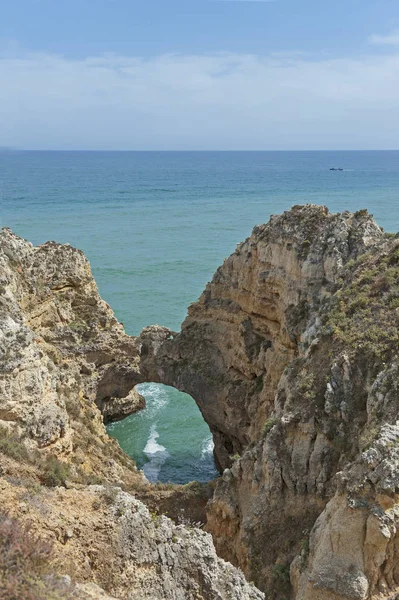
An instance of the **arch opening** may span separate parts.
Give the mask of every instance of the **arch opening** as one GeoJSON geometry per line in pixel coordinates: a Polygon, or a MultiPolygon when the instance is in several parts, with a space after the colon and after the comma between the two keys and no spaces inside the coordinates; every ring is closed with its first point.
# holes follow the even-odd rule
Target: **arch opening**
{"type": "Polygon", "coordinates": [[[110,435],[118,440],[123,450],[136,461],[138,468],[142,469],[148,480],[152,482],[183,484],[193,481],[207,482],[219,474],[216,468],[213,455],[213,442],[210,430],[194,400],[191,396],[172,387],[156,383],[145,383],[136,386],[137,391],[146,399],[146,408],[117,422],[108,425],[107,430],[110,435]]]}

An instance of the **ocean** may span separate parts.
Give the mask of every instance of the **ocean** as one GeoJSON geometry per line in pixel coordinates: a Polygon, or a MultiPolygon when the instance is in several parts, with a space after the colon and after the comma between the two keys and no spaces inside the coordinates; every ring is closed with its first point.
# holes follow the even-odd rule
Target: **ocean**
{"type": "MultiPolygon", "coordinates": [[[[186,314],[187,306],[196,300],[218,266],[251,231],[254,225],[266,222],[272,214],[280,213],[295,204],[314,203],[326,205],[331,211],[356,210],[366,207],[386,230],[396,232],[399,228],[399,151],[332,152],[34,152],[0,152],[0,223],[36,244],[54,240],[80,247],[89,258],[101,295],[111,306],[129,334],[138,334],[144,326],[156,323],[178,330],[186,314]],[[330,171],[331,167],[345,169],[341,171],[330,171]]],[[[138,388],[148,401],[146,410],[108,427],[109,434],[117,438],[124,450],[132,456],[152,481],[184,483],[193,480],[205,481],[215,476],[210,432],[192,398],[167,387],[149,383],[138,388]]]]}

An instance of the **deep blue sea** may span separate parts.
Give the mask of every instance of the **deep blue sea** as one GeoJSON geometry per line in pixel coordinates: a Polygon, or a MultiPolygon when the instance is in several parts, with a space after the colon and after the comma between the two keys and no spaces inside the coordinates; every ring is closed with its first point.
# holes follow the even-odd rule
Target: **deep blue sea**
{"type": "MultiPolygon", "coordinates": [[[[271,214],[280,213],[294,204],[313,203],[327,205],[331,211],[354,210],[366,207],[387,231],[397,231],[399,227],[399,151],[375,152],[21,152],[0,152],[0,223],[36,244],[51,240],[70,243],[82,249],[88,257],[102,296],[112,307],[129,334],[137,334],[143,326],[158,323],[178,330],[189,304],[196,300],[218,266],[251,231],[255,224],[266,222],[271,214]],[[329,167],[342,167],[344,171],[332,172],[329,167]]],[[[147,383],[139,388],[147,400],[148,409],[109,427],[109,433],[118,438],[123,448],[134,457],[151,480],[186,482],[193,479],[206,480],[215,474],[212,458],[212,444],[209,431],[192,399],[172,389],[147,383]]]]}

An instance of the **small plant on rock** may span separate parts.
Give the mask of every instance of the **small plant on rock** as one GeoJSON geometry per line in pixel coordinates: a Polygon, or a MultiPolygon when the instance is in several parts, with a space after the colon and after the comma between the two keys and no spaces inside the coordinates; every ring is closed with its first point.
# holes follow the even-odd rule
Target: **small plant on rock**
{"type": "Polygon", "coordinates": [[[104,503],[109,506],[114,505],[118,496],[120,490],[117,488],[107,484],[101,492],[101,498],[104,503]]]}
{"type": "Polygon", "coordinates": [[[69,466],[51,455],[44,460],[43,465],[43,471],[41,475],[41,479],[43,484],[49,487],[65,486],[66,481],[69,476],[69,466]]]}
{"type": "Polygon", "coordinates": [[[15,434],[10,433],[4,428],[0,428],[0,454],[2,453],[17,461],[24,461],[28,459],[28,452],[25,446],[15,434]]]}
{"type": "Polygon", "coordinates": [[[270,418],[266,420],[263,427],[263,437],[266,437],[267,435],[276,424],[277,424],[278,420],[277,418],[270,418]]]}
{"type": "Polygon", "coordinates": [[[52,544],[36,537],[29,526],[23,526],[17,521],[4,514],[0,514],[0,598],[6,600],[67,600],[72,599],[73,589],[62,580],[51,573],[52,544]]]}

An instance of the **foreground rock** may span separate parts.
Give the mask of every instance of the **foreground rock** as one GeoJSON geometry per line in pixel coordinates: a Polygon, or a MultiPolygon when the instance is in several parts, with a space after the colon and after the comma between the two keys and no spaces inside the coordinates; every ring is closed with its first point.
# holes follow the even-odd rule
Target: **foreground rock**
{"type": "Polygon", "coordinates": [[[236,564],[275,599],[291,597],[300,600],[337,600],[343,598],[392,598],[399,592],[398,479],[399,456],[397,450],[399,418],[398,398],[399,300],[399,240],[383,234],[367,211],[330,215],[325,207],[309,206],[295,208],[254,229],[252,234],[218,270],[198,302],[192,306],[179,334],[154,326],[142,332],[142,371],[149,377],[190,393],[196,400],[214,435],[216,456],[223,473],[208,509],[208,526],[220,554],[236,564]]]}
{"type": "Polygon", "coordinates": [[[71,597],[80,599],[92,598],[96,600],[137,598],[141,600],[262,600],[263,594],[247,583],[242,574],[230,564],[217,557],[210,535],[198,529],[175,524],[167,517],[150,512],[143,504],[130,495],[117,488],[98,486],[88,486],[79,490],[73,489],[23,490],[0,480],[0,489],[3,500],[10,508],[11,516],[20,523],[33,522],[34,528],[43,538],[53,544],[52,566],[58,572],[72,574],[71,597]]]}

